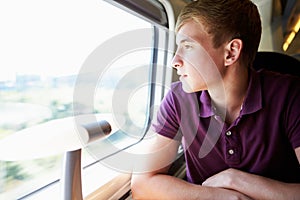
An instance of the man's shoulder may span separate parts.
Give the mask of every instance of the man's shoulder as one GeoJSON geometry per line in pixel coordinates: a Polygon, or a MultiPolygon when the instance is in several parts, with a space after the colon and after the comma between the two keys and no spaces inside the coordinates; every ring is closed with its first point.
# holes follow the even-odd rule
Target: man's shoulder
{"type": "Polygon", "coordinates": [[[257,73],[260,78],[262,86],[263,93],[265,97],[276,98],[278,102],[279,101],[279,97],[285,102],[286,98],[290,98],[293,96],[299,96],[300,94],[300,78],[296,76],[288,74],[281,74],[281,73],[264,70],[262,71],[257,72],[257,73]]]}

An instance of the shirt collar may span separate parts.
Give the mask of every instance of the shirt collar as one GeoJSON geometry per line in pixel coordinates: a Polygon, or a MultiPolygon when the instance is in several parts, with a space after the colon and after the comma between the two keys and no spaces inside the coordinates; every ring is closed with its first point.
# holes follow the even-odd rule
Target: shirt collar
{"type": "MultiPolygon", "coordinates": [[[[242,107],[241,115],[244,115],[256,112],[262,108],[262,97],[261,84],[259,76],[257,72],[253,70],[249,70],[249,80],[250,78],[249,85],[247,91],[245,100],[242,107]]],[[[199,109],[200,107],[199,113],[200,111],[199,116],[205,118],[213,116],[215,113],[212,106],[211,99],[207,90],[200,92],[199,101],[200,99],[200,104],[199,109]]]]}
{"type": "Polygon", "coordinates": [[[242,112],[241,110],[241,115],[244,115],[256,112],[262,108],[262,88],[261,81],[259,75],[256,71],[252,70],[249,70],[250,76],[250,80],[249,85],[247,91],[246,98],[244,102],[242,112]]]}
{"type": "Polygon", "coordinates": [[[199,116],[204,118],[211,117],[213,115],[214,115],[213,107],[211,101],[211,99],[209,95],[207,90],[205,90],[200,93],[199,101],[200,99],[199,113],[200,111],[199,116]]]}

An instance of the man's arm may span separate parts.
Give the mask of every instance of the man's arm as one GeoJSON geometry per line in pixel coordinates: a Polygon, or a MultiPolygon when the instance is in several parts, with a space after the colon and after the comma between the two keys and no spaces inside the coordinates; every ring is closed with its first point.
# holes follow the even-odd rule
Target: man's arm
{"type": "MultiPolygon", "coordinates": [[[[227,169],[207,179],[203,184],[205,186],[219,187],[223,188],[232,189],[240,192],[249,196],[254,199],[266,200],[271,199],[283,200],[290,199],[300,199],[300,184],[294,184],[281,182],[260,176],[255,175],[234,169],[227,169]]],[[[300,165],[300,146],[295,151],[300,165]]]]}
{"type": "Polygon", "coordinates": [[[192,184],[178,178],[168,175],[167,174],[170,165],[175,159],[177,155],[179,144],[179,142],[156,134],[154,142],[148,147],[148,153],[145,154],[145,163],[143,163],[144,172],[133,173],[131,182],[132,194],[134,199],[181,199],[179,200],[187,199],[191,200],[196,199],[250,199],[249,198],[238,192],[231,190],[220,188],[208,187],[204,187],[200,185],[192,184]]]}

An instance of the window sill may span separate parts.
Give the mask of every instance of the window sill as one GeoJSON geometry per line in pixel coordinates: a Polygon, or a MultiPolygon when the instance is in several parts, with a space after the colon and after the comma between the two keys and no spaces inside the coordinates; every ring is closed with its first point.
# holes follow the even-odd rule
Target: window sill
{"type": "Polygon", "coordinates": [[[83,199],[85,200],[89,200],[108,199],[120,199],[130,191],[130,184],[131,174],[120,174],[107,183],[90,194],[83,199]]]}

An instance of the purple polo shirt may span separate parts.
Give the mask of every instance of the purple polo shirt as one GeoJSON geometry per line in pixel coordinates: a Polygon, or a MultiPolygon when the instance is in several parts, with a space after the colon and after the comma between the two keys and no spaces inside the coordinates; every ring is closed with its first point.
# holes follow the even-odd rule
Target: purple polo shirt
{"type": "Polygon", "coordinates": [[[189,182],[200,184],[209,177],[219,172],[228,168],[233,168],[285,182],[293,182],[300,183],[300,166],[295,153],[294,149],[300,146],[300,79],[265,71],[256,72],[250,70],[250,80],[246,97],[239,116],[232,124],[226,124],[215,112],[212,106],[209,94],[205,91],[194,93],[185,93],[180,82],[174,83],[162,103],[156,119],[152,124],[152,128],[159,134],[182,142],[184,150],[187,168],[187,178],[189,182]]]}

